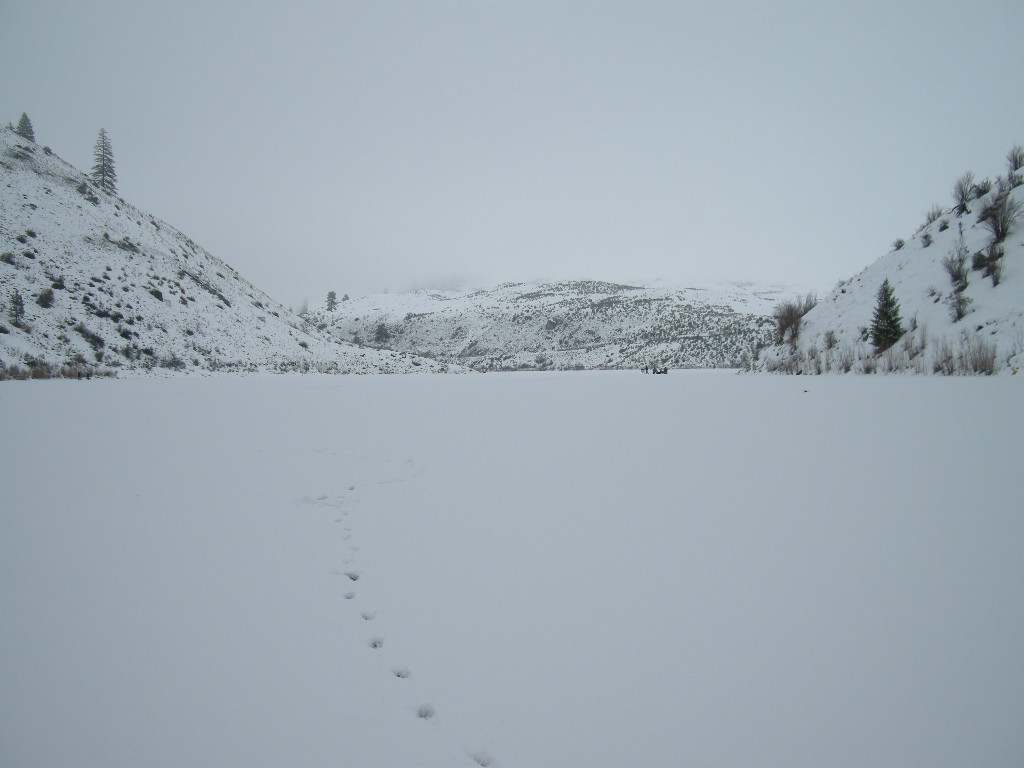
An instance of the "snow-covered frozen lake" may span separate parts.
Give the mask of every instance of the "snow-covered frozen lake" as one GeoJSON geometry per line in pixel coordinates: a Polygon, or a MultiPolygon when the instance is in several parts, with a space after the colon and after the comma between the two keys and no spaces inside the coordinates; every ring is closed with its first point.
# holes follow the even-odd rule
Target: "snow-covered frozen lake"
{"type": "Polygon", "coordinates": [[[0,390],[0,764],[9,766],[212,767],[615,766],[761,767],[1016,766],[1024,764],[1024,395],[1019,378],[781,377],[704,373],[593,372],[464,376],[268,376],[5,383],[0,390]]]}

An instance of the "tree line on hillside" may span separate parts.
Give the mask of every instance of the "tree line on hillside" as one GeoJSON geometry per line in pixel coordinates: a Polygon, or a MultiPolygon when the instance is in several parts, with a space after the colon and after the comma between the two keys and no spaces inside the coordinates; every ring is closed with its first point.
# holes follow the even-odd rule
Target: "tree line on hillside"
{"type": "MultiPolygon", "coordinates": [[[[94,147],[94,165],[90,175],[92,179],[101,189],[109,194],[117,194],[116,183],[117,179],[111,142],[105,128],[100,128],[94,147]]],[[[7,127],[20,137],[36,144],[36,139],[33,125],[27,114],[23,112],[16,126],[9,122],[7,127]]],[[[48,152],[49,148],[44,146],[44,151],[48,152]]]]}

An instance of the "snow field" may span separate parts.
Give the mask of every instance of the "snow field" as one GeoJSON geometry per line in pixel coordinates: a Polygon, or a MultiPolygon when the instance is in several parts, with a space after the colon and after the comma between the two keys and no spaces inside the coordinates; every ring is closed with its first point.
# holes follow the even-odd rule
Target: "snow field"
{"type": "Polygon", "coordinates": [[[1024,577],[1019,385],[1014,378],[778,377],[699,372],[650,377],[628,371],[441,377],[224,377],[9,383],[0,389],[0,413],[8,436],[0,450],[4,495],[0,538],[0,762],[13,765],[618,766],[1018,765],[1024,753],[1024,577]]]}

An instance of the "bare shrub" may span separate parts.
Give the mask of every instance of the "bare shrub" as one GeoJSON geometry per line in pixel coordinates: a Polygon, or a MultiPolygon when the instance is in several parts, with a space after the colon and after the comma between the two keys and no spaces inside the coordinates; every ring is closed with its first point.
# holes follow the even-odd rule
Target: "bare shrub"
{"type": "Polygon", "coordinates": [[[923,226],[927,226],[938,220],[945,212],[941,205],[935,204],[925,213],[926,220],[923,226]]]}
{"type": "Polygon", "coordinates": [[[849,373],[852,369],[854,358],[853,352],[848,346],[844,346],[839,352],[835,358],[836,368],[844,373],[849,373]]]}
{"type": "Polygon", "coordinates": [[[901,238],[897,238],[892,244],[892,250],[897,251],[901,250],[906,244],[905,240],[901,238]]]}
{"type": "Polygon", "coordinates": [[[954,291],[948,296],[946,300],[953,322],[959,322],[967,313],[969,307],[974,301],[961,291],[954,291]]]}
{"type": "Polygon", "coordinates": [[[47,379],[56,378],[59,374],[59,369],[47,362],[43,361],[36,361],[31,367],[31,379],[47,379]]]}
{"type": "Polygon", "coordinates": [[[837,342],[836,336],[833,330],[830,329],[825,333],[824,340],[826,350],[831,350],[836,346],[837,342]]]}
{"type": "Polygon", "coordinates": [[[933,238],[931,234],[926,232],[921,235],[922,248],[928,248],[933,242],[933,238]]]}
{"type": "MultiPolygon", "coordinates": [[[[1017,329],[1013,344],[1006,356],[1006,364],[1011,366],[1011,361],[1024,353],[1024,331],[1017,329]]],[[[1013,373],[1017,374],[1017,367],[1013,366],[1013,373]]]]}
{"type": "Polygon", "coordinates": [[[925,345],[925,334],[919,335],[912,331],[905,335],[901,347],[906,356],[908,361],[916,358],[923,352],[925,345]]]}
{"type": "Polygon", "coordinates": [[[1002,194],[997,196],[982,212],[979,216],[979,221],[983,223],[992,235],[992,242],[997,243],[1003,242],[1019,221],[1024,207],[1021,202],[1010,198],[1009,194],[1002,194]]]}
{"type": "Polygon", "coordinates": [[[947,338],[940,336],[932,347],[935,349],[933,360],[933,372],[938,374],[949,375],[955,374],[957,370],[957,359],[951,344],[947,338]]]}
{"type": "Polygon", "coordinates": [[[776,324],[776,330],[775,343],[779,344],[787,342],[794,347],[799,336],[802,319],[817,303],[817,297],[812,292],[802,299],[798,297],[794,300],[783,301],[775,307],[773,314],[776,324]]]}
{"type": "Polygon", "coordinates": [[[975,183],[973,189],[973,194],[974,198],[980,198],[989,193],[992,188],[992,180],[985,178],[987,179],[982,179],[975,183]]]}
{"type": "Polygon", "coordinates": [[[820,352],[817,347],[812,345],[808,350],[806,354],[806,366],[805,370],[809,373],[816,375],[821,375],[823,371],[823,363],[820,352]]]}
{"type": "Polygon", "coordinates": [[[993,375],[997,369],[996,357],[998,352],[995,344],[986,341],[978,335],[974,334],[969,336],[965,335],[962,339],[959,354],[960,368],[962,372],[989,375],[993,375]]]}
{"type": "Polygon", "coordinates": [[[965,213],[969,213],[968,204],[972,198],[975,186],[974,181],[974,176],[972,172],[968,171],[955,181],[953,188],[953,197],[956,204],[953,210],[957,216],[961,216],[965,213]]]}
{"type": "Polygon", "coordinates": [[[795,352],[791,352],[780,358],[766,358],[765,367],[768,372],[777,373],[796,374],[800,368],[795,352]]]}
{"type": "Polygon", "coordinates": [[[1008,169],[1010,175],[1024,167],[1024,146],[1016,143],[1008,152],[1006,158],[1008,169]]]}
{"type": "Polygon", "coordinates": [[[942,265],[949,276],[956,292],[962,292],[968,286],[968,273],[967,260],[970,255],[961,232],[950,255],[942,260],[942,265]]]}
{"type": "Polygon", "coordinates": [[[1002,279],[1002,275],[1003,267],[1002,262],[997,260],[990,263],[988,267],[988,276],[991,278],[993,287],[995,287],[999,285],[1002,279]]]}

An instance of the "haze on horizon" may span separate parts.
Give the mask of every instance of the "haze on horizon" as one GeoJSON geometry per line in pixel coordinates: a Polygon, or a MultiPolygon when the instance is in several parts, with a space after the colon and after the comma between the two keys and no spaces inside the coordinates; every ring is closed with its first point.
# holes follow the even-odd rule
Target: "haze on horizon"
{"type": "Polygon", "coordinates": [[[415,286],[573,278],[680,281],[749,280],[828,288],[885,254],[895,237],[910,237],[932,203],[948,205],[951,182],[967,169],[985,177],[1000,173],[1007,148],[1024,140],[1024,102],[1013,96],[1024,65],[1024,5],[1003,0],[836,4],[797,2],[556,2],[503,0],[253,3],[8,0],[0,9],[10,67],[0,86],[4,123],[28,112],[38,141],[86,172],[100,126],[111,135],[122,197],[175,226],[286,305],[321,301],[329,289],[354,296],[415,286]]]}

